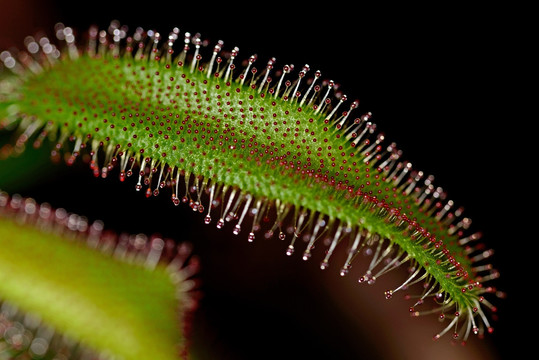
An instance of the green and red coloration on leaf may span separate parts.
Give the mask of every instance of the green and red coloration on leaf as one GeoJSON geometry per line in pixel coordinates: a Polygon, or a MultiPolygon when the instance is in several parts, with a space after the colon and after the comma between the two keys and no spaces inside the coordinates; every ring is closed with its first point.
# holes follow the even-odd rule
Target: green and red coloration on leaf
{"type": "Polygon", "coordinates": [[[323,81],[317,70],[311,78],[309,66],[305,65],[293,76],[294,66],[285,65],[277,69],[273,58],[256,70],[254,55],[239,66],[238,49],[226,53],[219,41],[205,61],[204,41],[197,35],[185,34],[183,47],[175,44],[181,34],[175,28],[165,40],[156,32],[138,29],[131,35],[114,22],[108,32],[90,28],[85,46],[77,46],[73,30],[60,24],[56,30],[66,47],[61,52],[47,39],[28,39],[26,51],[18,55],[4,52],[1,60],[17,75],[4,82],[0,103],[4,119],[0,126],[8,128],[17,125],[19,134],[14,147],[3,151],[21,150],[30,143],[37,147],[45,137],[53,137],[59,143],[53,153],[57,157],[63,148],[69,164],[84,151],[89,154],[94,175],[105,177],[117,168],[121,181],[130,176],[138,177],[137,190],[145,189],[148,196],[157,195],[164,186],[170,186],[174,203],[188,202],[193,209],[206,214],[205,221],[223,227],[226,221],[235,221],[234,233],[247,232],[249,241],[254,241],[256,233],[264,228],[264,237],[290,238],[287,254],[293,255],[299,238],[308,243],[302,258],[308,260],[315,245],[323,243],[329,246],[320,267],[325,270],[337,244],[348,243],[348,258],[340,273],[346,275],[356,255],[362,252],[375,254],[366,272],[358,281],[372,283],[380,275],[406,263],[411,275],[402,285],[386,292],[386,297],[419,282],[424,289],[410,311],[414,316],[426,298],[434,298],[438,305],[435,311],[452,320],[435,338],[454,328],[454,336],[466,339],[471,332],[482,333],[484,328],[492,330],[483,308],[495,309],[482,295],[496,291],[484,283],[498,275],[484,259],[491,255],[477,241],[481,234],[466,234],[469,222],[429,177],[413,169],[393,143],[388,144],[371,121],[371,114],[356,114],[358,101],[349,103],[347,96],[335,91],[334,81],[323,81]]]}

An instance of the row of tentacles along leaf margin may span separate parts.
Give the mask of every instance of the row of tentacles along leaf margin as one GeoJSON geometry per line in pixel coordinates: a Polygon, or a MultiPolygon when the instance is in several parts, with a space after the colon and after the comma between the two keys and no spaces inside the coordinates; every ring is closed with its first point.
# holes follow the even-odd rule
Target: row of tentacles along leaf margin
{"type": "Polygon", "coordinates": [[[246,233],[249,241],[273,237],[288,241],[287,255],[292,255],[301,245],[304,260],[309,259],[315,246],[325,247],[325,256],[319,267],[326,268],[337,246],[346,247],[347,258],[340,271],[343,276],[348,273],[355,257],[361,253],[372,255],[359,282],[372,283],[381,275],[403,265],[409,272],[406,280],[386,292],[386,299],[403,290],[411,301],[410,314],[434,313],[446,322],[436,339],[448,332],[464,342],[471,333],[480,334],[492,331],[488,313],[496,310],[484,295],[498,293],[489,281],[499,276],[486,259],[492,254],[479,240],[482,234],[467,232],[470,222],[447,196],[446,192],[432,183],[434,178],[414,169],[394,143],[388,143],[372,121],[370,113],[359,113],[358,102],[349,100],[333,81],[323,80],[321,74],[308,66],[278,65],[274,58],[262,63],[253,55],[241,61],[237,47],[227,51],[221,40],[212,45],[198,34],[182,33],[175,27],[166,37],[155,31],[138,28],[133,32],[113,21],[106,31],[93,27],[79,36],[72,28],[59,24],[55,29],[56,39],[27,37],[24,50],[2,52],[0,56],[4,69],[0,86],[0,127],[14,132],[14,141],[0,151],[3,156],[23,151],[26,146],[40,147],[44,141],[53,141],[52,157],[63,157],[69,164],[79,157],[89,163],[95,177],[119,176],[121,182],[132,176],[137,188],[150,196],[166,191],[175,204],[186,203],[194,210],[203,214],[206,223],[232,227],[234,234],[246,233]]]}

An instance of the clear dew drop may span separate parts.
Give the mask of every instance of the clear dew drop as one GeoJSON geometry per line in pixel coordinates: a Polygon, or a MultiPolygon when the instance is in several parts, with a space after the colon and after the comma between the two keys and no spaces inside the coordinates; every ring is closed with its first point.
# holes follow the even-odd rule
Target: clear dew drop
{"type": "Polygon", "coordinates": [[[294,252],[294,247],[291,245],[289,245],[287,249],[286,254],[287,256],[291,256],[294,252]]]}
{"type": "Polygon", "coordinates": [[[241,230],[241,226],[238,224],[236,225],[235,226],[233,230],[233,233],[234,235],[238,235],[239,234],[241,230]]]}
{"type": "Polygon", "coordinates": [[[372,274],[369,270],[365,275],[361,276],[358,281],[360,283],[366,283],[370,285],[373,285],[376,281],[376,277],[372,275],[372,274]]]}
{"type": "Polygon", "coordinates": [[[217,223],[216,227],[219,229],[223,228],[223,227],[225,223],[224,219],[222,218],[221,217],[217,223]]]}
{"type": "Polygon", "coordinates": [[[235,214],[233,212],[229,212],[225,217],[225,219],[228,223],[229,222],[237,218],[235,214]]]}
{"type": "Polygon", "coordinates": [[[103,179],[107,178],[108,174],[108,169],[107,167],[103,167],[101,172],[101,176],[103,179]]]}
{"type": "Polygon", "coordinates": [[[211,220],[211,219],[210,215],[206,215],[204,220],[205,224],[210,224],[211,220]]]}
{"type": "Polygon", "coordinates": [[[305,261],[309,260],[310,259],[312,255],[310,251],[306,250],[303,255],[302,259],[305,261]]]}
{"type": "Polygon", "coordinates": [[[329,263],[327,259],[325,259],[321,262],[320,266],[320,269],[323,270],[327,269],[329,267],[329,263]]]}
{"type": "Polygon", "coordinates": [[[44,357],[49,347],[49,343],[46,339],[42,338],[35,338],[32,342],[29,349],[31,354],[33,355],[33,358],[40,358],[44,357]]]}
{"type": "Polygon", "coordinates": [[[255,234],[252,232],[250,232],[248,236],[248,240],[249,242],[253,242],[255,238],[255,234]]]}
{"type": "Polygon", "coordinates": [[[285,234],[282,232],[279,233],[279,238],[280,240],[284,240],[285,238],[285,234]]]}

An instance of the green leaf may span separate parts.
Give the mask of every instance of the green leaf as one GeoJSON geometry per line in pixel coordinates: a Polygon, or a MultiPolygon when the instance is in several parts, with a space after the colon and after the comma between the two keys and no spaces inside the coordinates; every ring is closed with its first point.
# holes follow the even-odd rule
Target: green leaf
{"type": "MultiPolygon", "coordinates": [[[[0,208],[0,298],[13,304],[26,313],[37,314],[45,324],[98,353],[110,354],[125,359],[177,359],[184,346],[181,318],[183,303],[188,297],[178,299],[182,294],[173,277],[173,273],[160,264],[153,269],[134,260],[134,253],[123,257],[105,253],[89,246],[86,236],[76,231],[70,231],[66,225],[58,225],[60,218],[53,214],[51,219],[45,220],[41,217],[20,211],[14,216],[2,216],[2,212],[13,212],[8,205],[0,208]],[[33,217],[32,224],[24,217],[33,217]]],[[[35,207],[34,203],[26,201],[27,210],[35,207]]],[[[5,193],[0,200],[5,202],[5,193]]]]}

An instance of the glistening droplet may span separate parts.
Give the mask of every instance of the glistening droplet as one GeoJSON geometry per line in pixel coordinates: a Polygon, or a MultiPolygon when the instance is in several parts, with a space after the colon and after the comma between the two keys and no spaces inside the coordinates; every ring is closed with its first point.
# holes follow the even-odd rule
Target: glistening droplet
{"type": "Polygon", "coordinates": [[[291,256],[294,252],[294,247],[291,245],[289,245],[287,249],[286,254],[287,256],[291,256]]]}
{"type": "Polygon", "coordinates": [[[219,229],[221,229],[224,225],[225,223],[223,218],[221,218],[217,223],[216,227],[219,229]]]}

